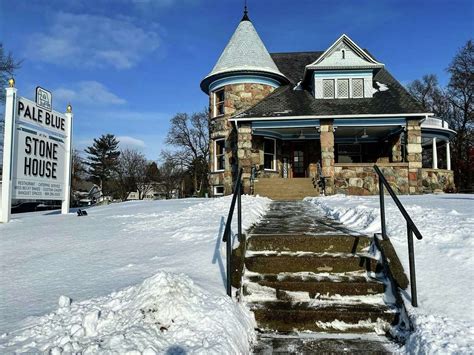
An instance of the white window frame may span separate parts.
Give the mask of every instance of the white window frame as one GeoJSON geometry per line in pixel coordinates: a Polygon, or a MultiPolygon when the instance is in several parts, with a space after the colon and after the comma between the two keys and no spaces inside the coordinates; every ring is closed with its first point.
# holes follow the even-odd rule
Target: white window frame
{"type": "Polygon", "coordinates": [[[217,185],[213,186],[213,195],[216,196],[223,196],[224,194],[224,186],[222,185],[217,185]],[[222,188],[222,192],[220,193],[217,192],[217,188],[222,188]]]}
{"type": "Polygon", "coordinates": [[[214,172],[221,172],[225,171],[225,152],[226,154],[225,147],[225,138],[219,138],[214,140],[214,172]],[[223,141],[224,143],[224,149],[222,154],[219,154],[219,158],[221,156],[224,156],[224,168],[222,169],[218,169],[218,161],[217,146],[217,142],[219,141],[223,141]]]}
{"type": "Polygon", "coordinates": [[[322,90],[323,98],[326,99],[333,99],[335,98],[337,94],[336,79],[334,78],[324,78],[322,81],[322,90]],[[325,96],[324,83],[326,81],[332,81],[333,83],[333,89],[332,96],[325,96]]]}
{"type": "Polygon", "coordinates": [[[351,78],[350,83],[350,97],[353,98],[364,98],[365,96],[365,90],[364,85],[365,87],[365,82],[364,78],[351,78]],[[361,80],[362,82],[362,96],[358,97],[353,96],[353,92],[352,87],[353,89],[353,83],[352,85],[353,80],[361,80]]]}
{"type": "Polygon", "coordinates": [[[222,116],[225,114],[225,106],[222,108],[224,108],[224,112],[222,113],[218,113],[217,106],[217,95],[219,92],[223,92],[224,96],[224,100],[222,102],[223,105],[225,105],[225,93],[224,88],[219,88],[213,92],[213,118],[217,117],[222,116]]]}
{"type": "Polygon", "coordinates": [[[276,151],[276,139],[268,137],[264,137],[263,155],[264,159],[263,158],[264,171],[277,171],[276,151]],[[265,140],[269,140],[273,141],[273,158],[272,163],[273,167],[269,169],[267,168],[265,168],[265,155],[270,155],[270,153],[266,153],[265,150],[265,140]]]}
{"type": "Polygon", "coordinates": [[[336,86],[335,90],[337,93],[337,94],[336,98],[341,99],[347,99],[351,97],[351,91],[350,93],[351,87],[351,79],[349,78],[337,78],[336,82],[336,86]],[[342,98],[339,94],[339,81],[343,81],[343,80],[347,81],[348,85],[348,91],[347,96],[343,97],[342,98]]]}

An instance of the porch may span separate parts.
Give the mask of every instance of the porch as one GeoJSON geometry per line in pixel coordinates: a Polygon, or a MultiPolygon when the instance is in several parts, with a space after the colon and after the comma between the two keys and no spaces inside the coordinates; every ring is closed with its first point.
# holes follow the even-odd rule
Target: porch
{"type": "Polygon", "coordinates": [[[318,195],[317,182],[322,176],[326,180],[326,194],[339,193],[365,195],[378,193],[378,185],[373,165],[378,164],[387,176],[397,193],[408,194],[439,191],[449,191],[454,188],[452,171],[450,165],[449,139],[454,133],[443,121],[433,118],[423,120],[412,118],[391,118],[292,120],[264,120],[238,124],[237,154],[239,165],[244,168],[244,183],[248,191],[266,195],[262,192],[272,188],[276,190],[275,179],[286,181],[279,184],[284,189],[293,186],[288,180],[297,179],[311,179],[314,191],[307,196],[318,195]],[[424,157],[430,153],[432,157],[429,167],[424,157]],[[443,148],[445,153],[437,154],[443,148]],[[260,191],[255,190],[256,183],[260,191]]]}

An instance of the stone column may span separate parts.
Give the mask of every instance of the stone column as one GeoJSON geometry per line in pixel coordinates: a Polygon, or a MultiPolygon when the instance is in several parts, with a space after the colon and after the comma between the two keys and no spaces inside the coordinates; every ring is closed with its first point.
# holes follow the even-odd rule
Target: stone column
{"type": "Polygon", "coordinates": [[[398,162],[402,162],[402,145],[401,140],[402,134],[399,134],[395,139],[392,146],[392,162],[396,163],[398,162]]]}
{"type": "Polygon", "coordinates": [[[320,120],[320,135],[321,155],[321,159],[322,173],[326,180],[326,194],[334,194],[334,162],[335,164],[334,155],[334,139],[333,120],[320,120]]]}
{"type": "Polygon", "coordinates": [[[447,141],[446,142],[446,152],[447,166],[447,170],[451,170],[451,165],[450,148],[450,144],[449,140],[447,141]]]}
{"type": "Polygon", "coordinates": [[[237,152],[238,164],[239,168],[243,168],[243,173],[242,177],[243,181],[244,191],[245,194],[250,194],[250,180],[252,164],[252,131],[250,123],[242,123],[237,129],[237,152]]]}
{"type": "Polygon", "coordinates": [[[422,189],[420,169],[422,168],[422,156],[421,133],[421,128],[420,123],[418,119],[407,119],[407,146],[406,146],[408,166],[409,190],[409,194],[414,194],[421,193],[422,189]]]}
{"type": "Polygon", "coordinates": [[[433,139],[432,137],[432,168],[434,169],[438,169],[438,165],[437,150],[437,140],[435,136],[433,139]]]}

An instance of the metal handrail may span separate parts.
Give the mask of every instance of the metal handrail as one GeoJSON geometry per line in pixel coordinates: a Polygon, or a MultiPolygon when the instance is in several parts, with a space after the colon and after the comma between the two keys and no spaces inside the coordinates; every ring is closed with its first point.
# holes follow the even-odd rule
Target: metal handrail
{"type": "Polygon", "coordinates": [[[243,170],[241,167],[234,187],[233,195],[225,227],[222,241],[226,243],[226,261],[227,281],[226,288],[228,296],[232,297],[232,287],[231,283],[232,265],[231,259],[232,257],[232,246],[231,225],[235,207],[237,201],[238,229],[238,238],[240,242],[242,234],[242,208],[241,204],[242,186],[242,174],[243,170]]]}
{"type": "Polygon", "coordinates": [[[386,232],[385,210],[384,185],[404,218],[406,220],[407,228],[408,249],[409,257],[410,278],[411,292],[411,302],[414,307],[418,307],[417,297],[415,263],[413,239],[413,233],[419,241],[423,238],[420,232],[395,193],[378,166],[374,164],[374,168],[379,178],[379,194],[380,204],[381,224],[382,236],[384,239],[388,239],[386,232]]]}

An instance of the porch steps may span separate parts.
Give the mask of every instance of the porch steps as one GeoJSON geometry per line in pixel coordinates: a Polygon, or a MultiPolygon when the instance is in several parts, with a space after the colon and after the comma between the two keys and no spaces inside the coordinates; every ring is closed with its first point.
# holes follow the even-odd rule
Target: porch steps
{"type": "Polygon", "coordinates": [[[296,200],[301,200],[306,197],[311,196],[319,196],[319,192],[318,188],[314,186],[312,178],[294,178],[290,179],[278,178],[260,178],[255,181],[254,190],[254,194],[270,198],[274,200],[285,200],[289,201],[296,200]]]}
{"type": "Polygon", "coordinates": [[[366,236],[357,236],[341,232],[339,226],[328,221],[308,220],[310,204],[303,202],[274,202],[266,218],[253,228],[246,242],[242,283],[242,298],[255,316],[259,330],[271,334],[278,334],[304,331],[330,333],[384,333],[393,324],[397,324],[399,320],[399,309],[393,304],[386,302],[384,281],[377,278],[383,272],[379,261],[369,253],[371,238],[366,236]],[[320,232],[310,234],[301,232],[302,226],[307,225],[309,230],[320,232]],[[279,224],[283,233],[278,235],[279,224]],[[291,225],[297,223],[299,215],[300,225],[291,225]]]}

